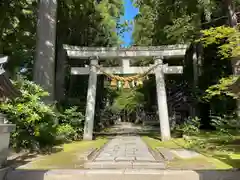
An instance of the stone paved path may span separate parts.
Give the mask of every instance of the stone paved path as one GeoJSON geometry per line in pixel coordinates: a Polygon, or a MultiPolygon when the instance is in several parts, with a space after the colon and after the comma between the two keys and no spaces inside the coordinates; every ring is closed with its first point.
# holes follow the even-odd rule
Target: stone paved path
{"type": "Polygon", "coordinates": [[[104,160],[121,161],[155,161],[153,155],[149,152],[148,148],[144,142],[142,141],[140,137],[130,136],[124,136],[122,137],[117,137],[112,140],[107,144],[103,150],[95,160],[98,161],[104,160]]]}
{"type": "Polygon", "coordinates": [[[156,169],[160,169],[164,168],[164,164],[163,160],[161,161],[157,161],[151,153],[146,145],[139,136],[118,136],[113,139],[107,144],[96,158],[91,162],[89,162],[85,163],[85,168],[92,168],[90,169],[97,168],[139,168],[156,169]]]}

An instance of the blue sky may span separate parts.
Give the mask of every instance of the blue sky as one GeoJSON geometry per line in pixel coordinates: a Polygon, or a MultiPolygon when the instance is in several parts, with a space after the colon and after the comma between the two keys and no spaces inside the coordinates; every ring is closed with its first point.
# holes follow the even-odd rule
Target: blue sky
{"type": "MultiPolygon", "coordinates": [[[[133,7],[131,0],[124,0],[124,5],[125,11],[124,15],[121,20],[123,21],[128,20],[133,20],[136,15],[138,12],[138,8],[133,7]]],[[[131,42],[132,31],[128,32],[125,32],[124,35],[124,39],[123,37],[124,45],[122,46],[128,46],[132,43],[131,42]]]]}

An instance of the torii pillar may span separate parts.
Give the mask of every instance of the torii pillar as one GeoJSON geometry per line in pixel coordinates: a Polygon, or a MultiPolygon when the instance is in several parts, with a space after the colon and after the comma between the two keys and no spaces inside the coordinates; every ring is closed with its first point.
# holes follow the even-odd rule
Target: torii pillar
{"type": "Polygon", "coordinates": [[[168,111],[167,100],[165,84],[164,76],[163,65],[162,57],[157,57],[153,60],[155,60],[155,64],[158,64],[155,71],[156,85],[157,97],[158,109],[158,113],[160,122],[161,138],[162,141],[166,141],[171,139],[170,128],[169,118],[168,111]]]}
{"type": "Polygon", "coordinates": [[[93,138],[93,131],[94,123],[95,109],[96,99],[97,81],[97,70],[95,66],[91,66],[92,65],[98,65],[98,58],[93,58],[90,60],[90,69],[88,85],[87,100],[85,117],[84,132],[83,139],[86,140],[92,140],[93,138]]]}

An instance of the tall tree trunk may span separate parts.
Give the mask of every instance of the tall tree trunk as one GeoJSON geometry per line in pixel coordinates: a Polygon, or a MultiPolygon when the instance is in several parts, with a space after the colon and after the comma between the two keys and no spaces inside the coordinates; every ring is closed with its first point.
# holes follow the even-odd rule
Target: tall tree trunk
{"type": "Polygon", "coordinates": [[[33,77],[34,81],[41,86],[45,90],[49,92],[50,96],[46,98],[42,99],[47,103],[53,103],[54,99],[55,73],[55,54],[56,24],[57,2],[57,0],[39,0],[38,11],[37,34],[36,57],[35,57],[33,77]]]}
{"type": "Polygon", "coordinates": [[[62,44],[60,41],[57,50],[59,51],[56,53],[57,57],[56,56],[57,62],[56,60],[55,79],[55,100],[56,100],[61,103],[62,102],[65,100],[65,90],[66,92],[65,85],[66,68],[67,64],[67,53],[65,49],[64,50],[62,44]]]}
{"type": "Polygon", "coordinates": [[[234,3],[233,5],[233,0],[223,0],[226,2],[224,2],[226,7],[228,19],[228,24],[232,27],[236,27],[237,25],[237,16],[235,12],[234,3]]]}
{"type": "MultiPolygon", "coordinates": [[[[201,42],[198,43],[193,46],[194,51],[193,49],[193,86],[194,88],[198,88],[199,86],[199,76],[201,75],[201,71],[203,64],[203,46],[201,42]]],[[[209,10],[210,4],[210,0],[207,0],[206,3],[208,8],[200,9],[199,12],[200,15],[203,14],[204,16],[204,20],[205,22],[209,22],[211,21],[211,17],[212,13],[210,9],[209,10]]],[[[199,116],[199,110],[198,103],[196,103],[195,105],[194,103],[194,108],[192,109],[191,116],[199,116]]],[[[204,28],[202,25],[202,20],[201,16],[199,18],[200,27],[204,28]]]]}
{"type": "MultiPolygon", "coordinates": [[[[228,24],[232,27],[236,28],[237,26],[237,14],[236,14],[233,0],[224,0],[225,5],[226,7],[228,19],[228,24]]],[[[239,57],[235,57],[237,58],[232,58],[231,62],[232,66],[233,74],[236,75],[240,75],[239,66],[240,66],[240,62],[239,57]]],[[[240,100],[237,100],[237,114],[240,119],[240,100]]]]}

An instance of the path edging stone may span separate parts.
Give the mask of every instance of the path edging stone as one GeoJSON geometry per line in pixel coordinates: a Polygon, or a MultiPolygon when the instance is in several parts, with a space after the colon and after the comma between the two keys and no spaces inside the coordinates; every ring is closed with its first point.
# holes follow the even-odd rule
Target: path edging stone
{"type": "Polygon", "coordinates": [[[89,149],[82,154],[83,155],[79,157],[81,158],[82,156],[85,162],[86,161],[91,160],[91,159],[94,154],[98,149],[96,148],[91,148],[89,149]]]}
{"type": "Polygon", "coordinates": [[[158,152],[159,153],[162,155],[165,160],[170,161],[174,160],[176,158],[175,154],[174,154],[170,151],[171,150],[163,147],[157,147],[156,149],[158,152]]]}

